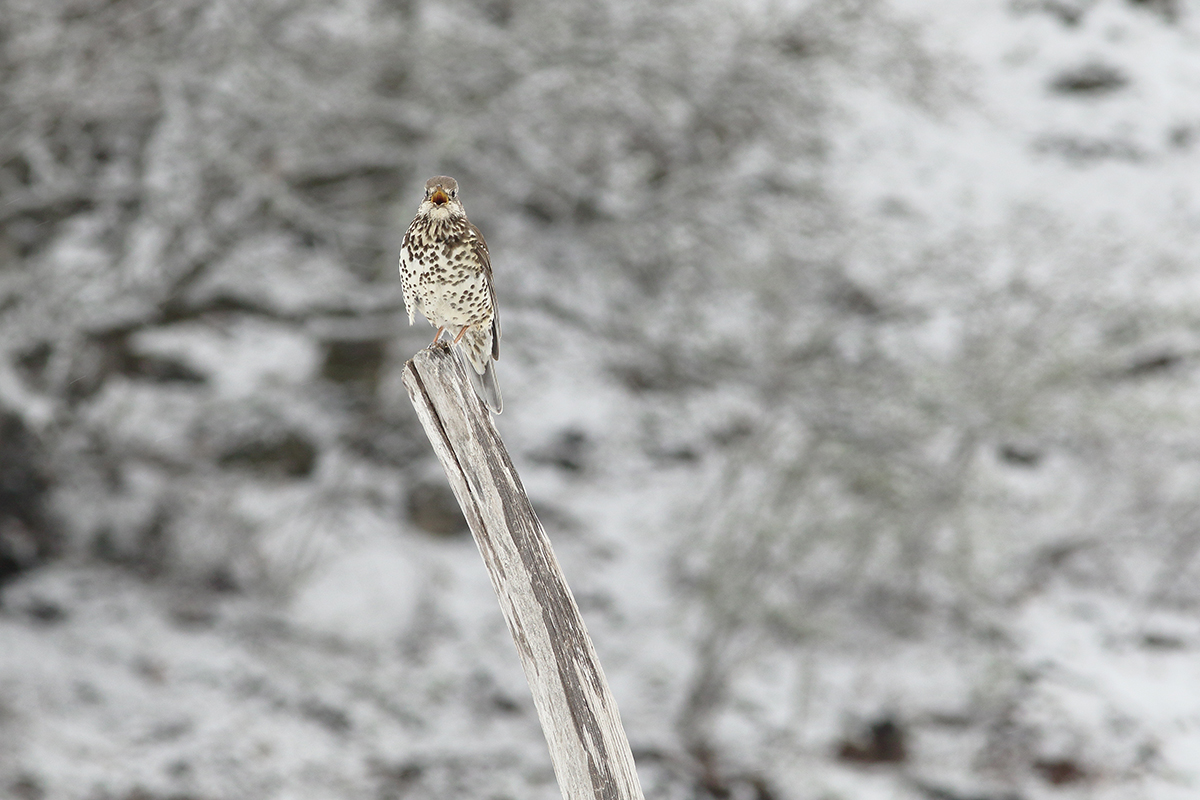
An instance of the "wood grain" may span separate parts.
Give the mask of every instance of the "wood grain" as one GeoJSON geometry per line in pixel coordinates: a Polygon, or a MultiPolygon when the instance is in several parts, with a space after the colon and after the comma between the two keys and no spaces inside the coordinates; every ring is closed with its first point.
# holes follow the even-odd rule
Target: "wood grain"
{"type": "Polygon", "coordinates": [[[565,800],[641,800],[643,796],[618,709],[572,594],[489,413],[473,391],[457,358],[444,344],[419,352],[406,366],[403,377],[409,396],[463,511],[486,566],[523,665],[549,749],[559,786],[565,800]]]}

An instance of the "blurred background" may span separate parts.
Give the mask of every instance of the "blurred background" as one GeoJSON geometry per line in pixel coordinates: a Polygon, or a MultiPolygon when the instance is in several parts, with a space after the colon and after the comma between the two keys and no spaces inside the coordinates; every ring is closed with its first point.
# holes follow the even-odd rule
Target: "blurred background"
{"type": "Polygon", "coordinates": [[[525,680],[481,562],[398,378],[405,360],[430,340],[429,327],[408,327],[395,265],[428,176],[449,173],[491,248],[505,335],[498,370],[507,410],[496,420],[563,563],[619,702],[648,799],[707,800],[1186,798],[1200,792],[1200,312],[1200,6],[1192,0],[259,0],[1,0],[0,18],[0,796],[26,800],[232,800],[244,798],[559,798],[525,680]]]}

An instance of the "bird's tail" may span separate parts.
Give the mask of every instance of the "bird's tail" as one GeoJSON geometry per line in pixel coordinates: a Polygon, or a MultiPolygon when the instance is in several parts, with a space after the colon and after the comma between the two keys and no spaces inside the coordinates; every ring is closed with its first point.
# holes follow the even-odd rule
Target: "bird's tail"
{"type": "Polygon", "coordinates": [[[456,348],[476,393],[494,414],[501,414],[503,407],[503,402],[496,375],[495,366],[492,356],[492,334],[490,328],[483,331],[468,330],[456,348]]]}

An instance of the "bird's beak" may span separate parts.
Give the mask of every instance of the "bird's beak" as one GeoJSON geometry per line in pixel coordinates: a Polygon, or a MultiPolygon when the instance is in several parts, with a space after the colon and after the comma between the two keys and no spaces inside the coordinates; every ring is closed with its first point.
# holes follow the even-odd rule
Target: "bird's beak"
{"type": "Polygon", "coordinates": [[[430,199],[435,205],[442,205],[448,202],[449,198],[443,189],[439,188],[435,190],[430,199]]]}

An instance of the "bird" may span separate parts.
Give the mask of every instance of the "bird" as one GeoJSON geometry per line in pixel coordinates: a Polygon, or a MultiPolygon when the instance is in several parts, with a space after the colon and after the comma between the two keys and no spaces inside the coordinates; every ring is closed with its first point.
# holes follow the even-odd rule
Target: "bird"
{"type": "Polygon", "coordinates": [[[418,311],[437,329],[431,347],[437,344],[444,332],[453,337],[452,345],[459,354],[477,395],[494,414],[500,414],[503,406],[494,363],[499,357],[501,326],[493,285],[493,276],[487,244],[480,230],[469,221],[462,203],[458,198],[459,189],[456,179],[446,176],[436,176],[426,181],[424,197],[403,239],[399,261],[399,268],[405,305],[411,326],[418,311]]]}

